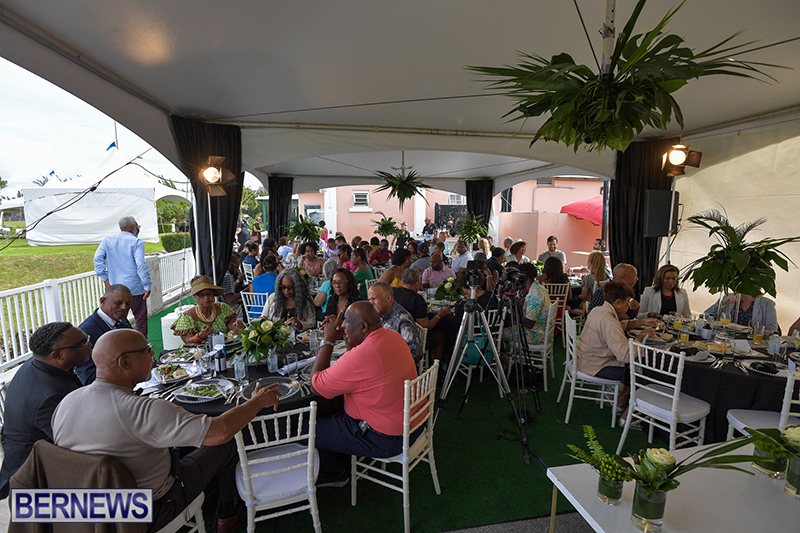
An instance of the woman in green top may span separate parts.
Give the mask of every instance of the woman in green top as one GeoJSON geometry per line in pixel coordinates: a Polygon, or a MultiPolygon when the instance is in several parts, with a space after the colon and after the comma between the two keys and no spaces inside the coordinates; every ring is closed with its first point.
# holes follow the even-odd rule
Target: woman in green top
{"type": "Polygon", "coordinates": [[[179,335],[185,344],[199,344],[205,342],[211,333],[226,333],[230,331],[241,331],[244,327],[243,322],[238,319],[234,310],[225,303],[215,303],[215,298],[223,294],[223,289],[215,285],[208,276],[199,276],[192,279],[191,293],[195,300],[196,305],[181,315],[171,327],[175,335],[179,335]]]}
{"type": "Polygon", "coordinates": [[[352,252],[351,261],[354,269],[353,274],[354,277],[359,284],[359,288],[363,298],[367,300],[367,290],[366,281],[369,280],[375,279],[372,270],[368,264],[366,253],[362,248],[357,248],[352,252]]]}

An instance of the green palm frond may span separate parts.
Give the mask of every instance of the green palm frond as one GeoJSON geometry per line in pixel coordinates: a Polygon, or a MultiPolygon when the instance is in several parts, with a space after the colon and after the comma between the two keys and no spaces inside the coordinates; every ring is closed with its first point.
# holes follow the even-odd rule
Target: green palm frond
{"type": "Polygon", "coordinates": [[[287,237],[290,239],[294,239],[298,238],[305,242],[317,242],[320,237],[321,230],[317,223],[312,220],[299,215],[297,220],[287,228],[287,237]]]}
{"type": "Polygon", "coordinates": [[[461,220],[457,228],[457,235],[467,243],[472,243],[483,237],[487,234],[487,224],[483,222],[483,215],[476,215],[471,212],[467,212],[465,216],[461,220]]]}
{"type": "Polygon", "coordinates": [[[654,29],[644,34],[632,34],[646,0],[639,0],[629,20],[617,37],[608,76],[597,75],[588,66],[576,64],[570,54],[560,53],[548,60],[536,54],[519,53],[520,63],[501,67],[467,66],[468,70],[491,76],[489,87],[508,91],[515,104],[506,116],[510,121],[551,114],[537,131],[532,144],[539,140],[562,142],[576,150],[585,145],[589,151],[609,148],[623,151],[648,126],[665,130],[673,119],[683,129],[683,116],[679,105],[672,95],[690,80],[711,75],[737,76],[765,82],[778,80],[762,71],[761,67],[784,68],[777,65],[729,59],[730,55],[741,50],[753,42],[729,45],[741,32],[737,32],[719,43],[696,53],[677,35],[665,33],[666,26],[685,1],[668,12],[654,29]]]}
{"type": "Polygon", "coordinates": [[[376,229],[375,233],[383,237],[398,236],[401,234],[401,229],[391,216],[387,218],[383,212],[378,211],[375,213],[381,215],[381,220],[372,220],[371,222],[376,225],[376,229]]]}
{"type": "Polygon", "coordinates": [[[384,184],[377,188],[376,192],[387,190],[389,191],[387,198],[397,197],[401,211],[405,201],[411,199],[422,189],[429,188],[424,182],[417,172],[411,170],[405,177],[402,175],[394,175],[390,173],[382,171],[375,171],[375,175],[384,181],[384,184]]]}

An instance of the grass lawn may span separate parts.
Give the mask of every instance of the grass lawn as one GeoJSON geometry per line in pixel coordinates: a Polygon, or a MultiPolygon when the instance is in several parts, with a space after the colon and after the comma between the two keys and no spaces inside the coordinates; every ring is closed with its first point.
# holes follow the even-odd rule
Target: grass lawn
{"type": "MultiPolygon", "coordinates": [[[[25,239],[19,239],[10,246],[0,251],[0,290],[5,290],[27,285],[38,283],[46,279],[59,278],[82,273],[93,270],[93,257],[97,248],[96,244],[61,246],[44,246],[30,247],[25,239]]],[[[150,253],[163,251],[163,246],[159,243],[145,243],[145,252],[150,253]]],[[[0,247],[6,244],[0,241],[0,247]]]]}

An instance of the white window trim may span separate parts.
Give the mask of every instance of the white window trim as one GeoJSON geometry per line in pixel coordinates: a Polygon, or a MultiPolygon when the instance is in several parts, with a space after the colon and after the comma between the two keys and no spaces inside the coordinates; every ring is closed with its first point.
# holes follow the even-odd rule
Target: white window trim
{"type": "Polygon", "coordinates": [[[370,196],[369,191],[365,191],[359,190],[357,191],[353,190],[352,193],[351,200],[353,204],[348,211],[356,213],[358,212],[367,213],[372,213],[373,209],[369,205],[370,196]],[[365,194],[367,198],[367,205],[355,205],[355,197],[356,193],[365,194]]]}

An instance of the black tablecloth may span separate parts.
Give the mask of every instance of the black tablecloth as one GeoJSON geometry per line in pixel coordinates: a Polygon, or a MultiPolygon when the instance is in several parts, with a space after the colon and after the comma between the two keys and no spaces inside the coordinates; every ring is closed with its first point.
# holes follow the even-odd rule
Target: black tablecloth
{"type": "MultiPolygon", "coordinates": [[[[706,425],[705,444],[725,441],[727,434],[727,411],[731,409],[744,409],[780,411],[782,404],[786,382],[785,378],[769,376],[752,372],[747,376],[730,362],[719,369],[711,369],[708,363],[696,363],[687,361],[685,365],[681,390],[684,393],[705,401],[711,405],[711,411],[707,418],[706,425]]],[[[800,381],[795,385],[800,386],[800,381]]]]}

